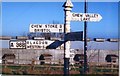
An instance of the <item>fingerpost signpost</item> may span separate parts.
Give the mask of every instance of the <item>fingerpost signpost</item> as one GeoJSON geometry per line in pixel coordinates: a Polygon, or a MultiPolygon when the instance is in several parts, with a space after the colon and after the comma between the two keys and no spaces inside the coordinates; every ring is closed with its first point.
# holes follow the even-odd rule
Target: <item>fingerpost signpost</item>
{"type": "MultiPolygon", "coordinates": [[[[86,74],[87,72],[87,67],[88,69],[87,62],[87,52],[86,54],[87,48],[87,22],[97,22],[101,20],[102,18],[103,17],[99,14],[95,13],[86,13],[88,12],[87,9],[87,0],[85,0],[84,9],[84,13],[72,13],[71,11],[73,7],[73,5],[71,1],[72,0],[66,0],[66,1],[63,6],[64,7],[64,11],[65,15],[64,20],[65,21],[64,24],[64,32],[65,34],[70,32],[70,21],[83,21],[84,23],[84,66],[83,73],[86,74]]],[[[64,44],[64,76],[68,76],[69,74],[69,66],[70,52],[70,41],[69,41],[65,43],[64,44]]],[[[65,37],[64,40],[67,40],[65,38],[67,37],[65,37]]]]}

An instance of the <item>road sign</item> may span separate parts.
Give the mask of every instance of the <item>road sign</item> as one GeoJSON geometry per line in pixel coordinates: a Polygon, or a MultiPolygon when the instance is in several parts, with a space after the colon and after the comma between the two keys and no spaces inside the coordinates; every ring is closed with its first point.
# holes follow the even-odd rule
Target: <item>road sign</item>
{"type": "Polygon", "coordinates": [[[71,13],[71,21],[83,21],[96,22],[100,21],[102,18],[103,17],[99,14],[95,13],[71,13]]]}
{"type": "Polygon", "coordinates": [[[55,41],[45,40],[26,40],[26,49],[46,49],[46,45],[47,46],[49,45],[53,42],[55,41]]]}
{"type": "Polygon", "coordinates": [[[25,49],[26,47],[26,41],[24,40],[10,40],[9,45],[10,49],[25,49]]]}
{"type": "MultiPolygon", "coordinates": [[[[26,49],[46,49],[46,47],[47,47],[55,41],[49,40],[26,40],[26,49]]],[[[60,47],[59,47],[55,49],[60,49],[60,47]]]]}
{"type": "Polygon", "coordinates": [[[61,41],[57,40],[55,41],[45,48],[48,49],[55,49],[62,45],[64,42],[65,41],[61,41]]]}
{"type": "Polygon", "coordinates": [[[34,32],[47,33],[52,33],[50,32],[55,33],[63,33],[64,31],[64,25],[62,24],[30,24],[30,32],[34,32]]]}
{"type": "Polygon", "coordinates": [[[65,34],[65,39],[67,40],[63,41],[57,40],[49,45],[49,46],[46,47],[46,49],[55,49],[60,46],[65,42],[70,41],[82,41],[83,39],[83,31],[79,31],[81,32],[72,32],[65,34]]]}
{"type": "Polygon", "coordinates": [[[67,38],[64,38],[68,41],[82,41],[83,39],[83,31],[78,31],[80,32],[73,32],[67,33],[65,37],[67,38]]]}

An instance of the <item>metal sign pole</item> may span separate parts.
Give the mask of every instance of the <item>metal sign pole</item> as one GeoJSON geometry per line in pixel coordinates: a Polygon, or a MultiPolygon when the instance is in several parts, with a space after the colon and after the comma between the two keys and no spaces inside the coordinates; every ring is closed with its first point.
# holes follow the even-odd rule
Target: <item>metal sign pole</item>
{"type": "MultiPolygon", "coordinates": [[[[87,53],[86,55],[87,47],[87,21],[84,21],[84,74],[86,74],[87,70],[87,53]]],[[[84,11],[84,13],[87,13],[87,0],[85,0],[84,11]]]]}

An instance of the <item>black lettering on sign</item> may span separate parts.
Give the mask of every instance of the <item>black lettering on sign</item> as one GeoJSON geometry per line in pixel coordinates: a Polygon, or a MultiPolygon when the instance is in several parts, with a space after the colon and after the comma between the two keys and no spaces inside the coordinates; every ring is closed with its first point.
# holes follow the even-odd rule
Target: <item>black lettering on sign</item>
{"type": "Polygon", "coordinates": [[[16,47],[20,46],[18,45],[20,44],[16,43],[16,47]]]}
{"type": "Polygon", "coordinates": [[[98,16],[98,14],[95,14],[96,19],[98,16]]]}
{"type": "Polygon", "coordinates": [[[27,48],[30,48],[28,45],[27,48]]]}
{"type": "Polygon", "coordinates": [[[13,47],[14,47],[13,43],[11,43],[10,46],[13,47]]]}
{"type": "Polygon", "coordinates": [[[38,48],[41,48],[41,46],[38,46],[38,48]]]}
{"type": "Polygon", "coordinates": [[[59,32],[62,32],[62,29],[59,29],[59,32]]]}
{"type": "Polygon", "coordinates": [[[46,42],[45,40],[45,44],[49,44],[46,42]]]}
{"type": "Polygon", "coordinates": [[[32,43],[35,44],[35,42],[32,43]]]}
{"type": "Polygon", "coordinates": [[[45,25],[45,28],[47,28],[47,25],[45,25]]]}
{"type": "Polygon", "coordinates": [[[89,18],[83,18],[83,21],[89,21],[91,19],[89,18]]]}
{"type": "Polygon", "coordinates": [[[21,48],[23,48],[27,45],[25,43],[21,42],[17,42],[16,45],[16,47],[21,48]]]}
{"type": "Polygon", "coordinates": [[[42,32],[43,32],[43,29],[39,29],[38,33],[39,31],[42,32]]]}
{"type": "Polygon", "coordinates": [[[79,14],[73,13],[72,16],[75,17],[83,17],[83,14],[79,14]]]}
{"type": "Polygon", "coordinates": [[[44,44],[44,41],[41,43],[44,44]]]}
{"type": "Polygon", "coordinates": [[[75,14],[75,16],[79,17],[79,14],[75,14]]]}
{"type": "Polygon", "coordinates": [[[36,28],[38,28],[38,25],[36,24],[33,26],[36,28]]]}
{"type": "Polygon", "coordinates": [[[60,28],[62,28],[62,25],[60,25],[60,28]]]}
{"type": "Polygon", "coordinates": [[[35,41],[35,44],[38,44],[38,41],[35,41]]]}
{"type": "Polygon", "coordinates": [[[31,28],[34,28],[34,25],[32,23],[31,28]]]}
{"type": "Polygon", "coordinates": [[[83,15],[84,14],[79,14],[79,17],[82,17],[83,15]]]}
{"type": "Polygon", "coordinates": [[[37,29],[34,29],[35,32],[37,32],[37,29]]]}
{"type": "Polygon", "coordinates": [[[79,17],[79,14],[74,14],[78,17],[79,17]]]}
{"type": "Polygon", "coordinates": [[[84,15],[87,17],[90,17],[90,15],[88,14],[84,15]]]}
{"type": "Polygon", "coordinates": [[[57,24],[56,23],[55,28],[57,28],[57,24]]]}
{"type": "Polygon", "coordinates": [[[39,28],[42,28],[42,25],[39,25],[39,28]]]}
{"type": "Polygon", "coordinates": [[[47,32],[50,32],[50,29],[48,29],[47,32]]]}

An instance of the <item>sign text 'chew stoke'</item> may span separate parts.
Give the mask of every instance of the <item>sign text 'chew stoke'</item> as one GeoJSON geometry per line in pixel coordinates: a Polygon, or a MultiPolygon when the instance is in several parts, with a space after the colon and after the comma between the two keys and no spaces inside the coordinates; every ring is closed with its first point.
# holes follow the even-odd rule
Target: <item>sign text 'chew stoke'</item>
{"type": "Polygon", "coordinates": [[[102,18],[103,17],[99,14],[95,13],[71,13],[71,21],[84,21],[93,22],[97,22],[101,20],[102,18]]]}
{"type": "Polygon", "coordinates": [[[64,31],[64,25],[62,24],[30,24],[30,32],[34,32],[47,33],[52,33],[50,32],[55,33],[63,33],[64,31]]]}

